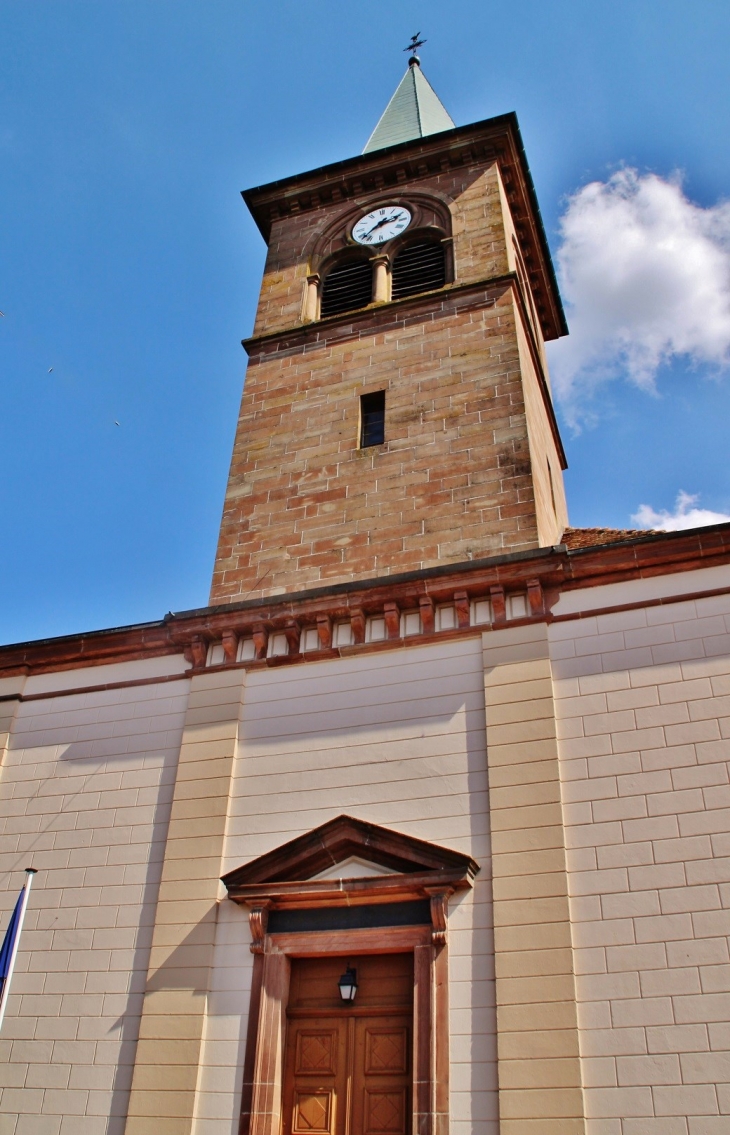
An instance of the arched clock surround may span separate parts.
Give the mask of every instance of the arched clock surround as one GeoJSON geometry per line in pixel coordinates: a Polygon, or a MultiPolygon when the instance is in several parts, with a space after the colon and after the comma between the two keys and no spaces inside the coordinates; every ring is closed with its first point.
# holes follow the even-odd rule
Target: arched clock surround
{"type": "MultiPolygon", "coordinates": [[[[411,212],[411,220],[407,230],[403,233],[401,239],[417,230],[430,228],[439,230],[449,239],[452,235],[452,218],[448,200],[432,193],[415,191],[404,194],[390,194],[383,192],[359,199],[346,208],[320,232],[313,235],[304,250],[310,273],[318,273],[332,256],[345,249],[363,247],[356,244],[351,235],[353,227],[359,218],[374,209],[383,205],[403,205],[411,212]]],[[[377,253],[384,246],[376,246],[371,251],[377,253]]]]}
{"type": "Polygon", "coordinates": [[[302,299],[302,322],[316,321],[320,316],[320,296],[322,282],[328,271],[343,259],[351,255],[371,260],[374,270],[373,301],[377,303],[388,302],[390,298],[389,275],[393,256],[404,243],[426,236],[443,242],[445,262],[445,277],[448,284],[455,279],[451,213],[448,201],[432,194],[414,192],[407,195],[379,195],[358,202],[342,213],[314,238],[305,252],[308,260],[307,274],[302,299]],[[352,229],[360,217],[383,205],[402,205],[409,209],[411,219],[407,229],[397,237],[376,246],[359,245],[352,237],[352,229]]]}

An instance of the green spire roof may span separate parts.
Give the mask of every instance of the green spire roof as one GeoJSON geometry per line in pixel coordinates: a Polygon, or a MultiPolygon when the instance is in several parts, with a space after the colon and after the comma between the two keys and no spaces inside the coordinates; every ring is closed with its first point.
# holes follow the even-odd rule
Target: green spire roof
{"type": "Polygon", "coordinates": [[[367,153],[404,142],[454,128],[455,124],[421,70],[419,64],[413,60],[380,119],[362,153],[367,153]]]}

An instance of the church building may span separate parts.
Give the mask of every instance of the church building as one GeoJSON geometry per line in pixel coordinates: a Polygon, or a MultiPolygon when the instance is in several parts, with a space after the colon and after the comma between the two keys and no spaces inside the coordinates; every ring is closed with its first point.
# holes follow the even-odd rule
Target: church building
{"type": "Polygon", "coordinates": [[[568,331],[516,115],[455,127],[414,57],[361,155],[245,191],[243,196],[268,248],[229,476],[208,606],[142,624],[0,647],[0,852],[3,932],[27,866],[37,869],[0,1041],[0,1135],[728,1135],[730,1125],[730,524],[675,533],[570,528],[563,485],[566,460],[553,406],[544,345],[568,331]]]}

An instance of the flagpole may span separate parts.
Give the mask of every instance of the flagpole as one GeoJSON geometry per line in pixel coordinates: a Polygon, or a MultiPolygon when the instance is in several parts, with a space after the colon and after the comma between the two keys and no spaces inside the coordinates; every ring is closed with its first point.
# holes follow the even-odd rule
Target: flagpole
{"type": "Polygon", "coordinates": [[[36,869],[25,868],[26,882],[23,889],[23,899],[19,916],[6,978],[3,984],[2,993],[0,997],[0,1028],[1,1028],[4,1016],[19,945],[21,933],[31,887],[33,875],[37,873],[36,869]]]}

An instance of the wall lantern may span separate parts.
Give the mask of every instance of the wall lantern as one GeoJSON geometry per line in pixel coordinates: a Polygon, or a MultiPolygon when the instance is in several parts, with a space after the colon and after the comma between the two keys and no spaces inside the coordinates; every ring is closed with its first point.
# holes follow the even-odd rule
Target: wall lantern
{"type": "Polygon", "coordinates": [[[358,986],[356,970],[348,964],[347,968],[340,978],[338,984],[340,995],[343,1002],[354,1002],[358,986]]]}

